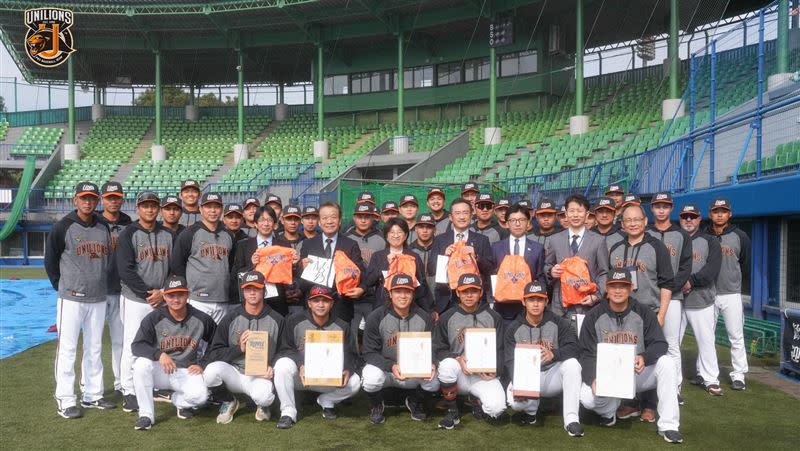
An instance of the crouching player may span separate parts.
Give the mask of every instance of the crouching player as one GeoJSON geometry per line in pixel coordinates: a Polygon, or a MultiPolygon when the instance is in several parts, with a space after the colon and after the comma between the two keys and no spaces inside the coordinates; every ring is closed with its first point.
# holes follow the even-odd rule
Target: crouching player
{"type": "MultiPolygon", "coordinates": [[[[514,351],[517,344],[533,344],[541,346],[541,359],[540,394],[544,397],[554,396],[563,393],[563,411],[564,427],[569,436],[580,437],[584,435],[583,428],[579,421],[579,399],[581,379],[581,367],[578,362],[579,350],[577,338],[568,320],[556,316],[547,308],[548,300],[546,289],[537,280],[527,284],[524,290],[523,300],[524,314],[518,316],[511,324],[506,332],[504,345],[506,370],[513,376],[514,372],[514,351]]],[[[523,412],[521,418],[523,424],[536,424],[539,404],[539,398],[514,397],[513,392],[513,383],[509,383],[507,390],[507,403],[514,411],[523,412]]]]}
{"type": "MultiPolygon", "coordinates": [[[[480,303],[482,292],[481,277],[475,274],[462,274],[458,280],[456,291],[460,303],[442,314],[434,330],[433,341],[433,351],[435,360],[439,361],[438,374],[442,394],[447,404],[447,413],[439,424],[439,428],[452,429],[461,422],[457,404],[457,394],[469,394],[474,417],[479,420],[489,417],[496,418],[503,414],[506,408],[505,394],[498,373],[474,373],[467,369],[465,354],[464,334],[466,328],[494,328],[496,332],[496,355],[498,360],[502,358],[503,332],[502,334],[503,318],[491,308],[488,303],[480,303]]],[[[502,368],[498,364],[497,371],[502,368]]]]}
{"type": "Polygon", "coordinates": [[[231,422],[240,405],[238,400],[233,394],[239,393],[248,395],[256,405],[255,420],[260,421],[270,420],[269,406],[274,402],[272,378],[274,365],[277,355],[278,345],[284,324],[284,318],[264,302],[265,284],[264,276],[260,272],[252,271],[242,275],[240,286],[243,294],[243,304],[234,307],[218,325],[210,348],[204,359],[207,363],[203,376],[207,386],[211,389],[214,399],[222,402],[216,421],[220,424],[227,424],[231,422]],[[267,348],[269,360],[266,375],[245,375],[245,361],[248,339],[253,331],[268,332],[267,348]]]}
{"type": "Polygon", "coordinates": [[[632,280],[630,273],[625,270],[615,270],[609,273],[607,284],[607,302],[602,302],[589,312],[584,319],[580,335],[582,378],[580,400],[583,406],[598,413],[604,426],[613,426],[616,422],[616,411],[620,403],[620,398],[601,397],[596,395],[597,343],[623,343],[636,345],[635,370],[635,390],[639,393],[656,388],[658,397],[658,433],[669,443],[682,443],[683,438],[679,431],[679,409],[677,395],[677,375],[674,362],[667,354],[668,346],[655,313],[650,309],[631,298],[632,280]]]}
{"type": "Polygon", "coordinates": [[[363,388],[370,400],[370,423],[380,424],[385,421],[384,415],[383,388],[395,387],[407,390],[408,394],[404,401],[411,415],[412,420],[423,421],[428,418],[424,408],[424,392],[436,392],[439,388],[439,382],[436,378],[436,368],[432,365],[430,379],[404,378],[400,372],[398,357],[398,332],[432,332],[432,321],[429,314],[414,304],[414,285],[412,277],[406,274],[398,273],[391,280],[389,290],[390,304],[379,307],[369,315],[366,322],[362,352],[366,364],[362,370],[363,388]]]}
{"type": "Polygon", "coordinates": [[[299,386],[303,389],[323,393],[317,398],[317,402],[322,408],[323,419],[332,420],[338,418],[334,408],[336,404],[357,394],[361,384],[361,379],[354,371],[356,352],[356,343],[348,322],[331,315],[334,302],[334,294],[328,287],[316,286],[309,290],[307,301],[308,309],[288,316],[281,339],[280,358],[275,362],[274,373],[275,388],[281,404],[281,415],[276,426],[281,429],[290,429],[297,422],[297,411],[295,399],[295,387],[299,386]],[[309,386],[305,385],[304,362],[305,335],[307,330],[336,331],[343,331],[344,344],[342,385],[338,387],[309,386]]]}
{"type": "Polygon", "coordinates": [[[208,390],[202,376],[203,370],[199,362],[199,352],[210,343],[214,333],[215,324],[211,317],[188,304],[189,290],[185,277],[171,276],[166,281],[162,289],[166,305],[150,313],[144,318],[131,346],[133,355],[136,359],[133,366],[134,387],[139,409],[139,418],[135,425],[136,430],[149,430],[155,421],[153,389],[167,389],[173,391],[171,401],[176,406],[178,419],[187,419],[193,416],[192,410],[206,403],[208,390]]]}

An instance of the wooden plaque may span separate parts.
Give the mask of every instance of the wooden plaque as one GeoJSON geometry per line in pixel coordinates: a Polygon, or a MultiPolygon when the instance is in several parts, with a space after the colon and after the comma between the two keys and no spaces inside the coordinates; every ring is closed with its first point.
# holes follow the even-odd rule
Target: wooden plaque
{"type": "Polygon", "coordinates": [[[247,341],[245,351],[245,375],[250,376],[266,376],[269,364],[269,334],[265,331],[250,331],[247,341]]]}

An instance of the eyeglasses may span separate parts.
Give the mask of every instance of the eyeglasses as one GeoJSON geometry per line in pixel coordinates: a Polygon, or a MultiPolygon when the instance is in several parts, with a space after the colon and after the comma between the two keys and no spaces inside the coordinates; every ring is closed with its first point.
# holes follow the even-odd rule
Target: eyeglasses
{"type": "Polygon", "coordinates": [[[621,221],[625,224],[635,224],[643,222],[646,219],[644,218],[628,218],[621,221]]]}
{"type": "Polygon", "coordinates": [[[270,218],[259,218],[257,222],[259,223],[266,224],[272,224],[274,221],[270,218]]]}
{"type": "Polygon", "coordinates": [[[492,210],[493,208],[494,207],[490,204],[480,204],[476,205],[476,208],[480,210],[492,210]]]}
{"type": "Polygon", "coordinates": [[[680,219],[686,221],[691,221],[698,220],[699,218],[699,216],[689,215],[685,215],[687,216],[680,216],[680,219]]]}
{"type": "Polygon", "coordinates": [[[513,219],[508,219],[507,222],[514,224],[519,224],[528,222],[529,220],[525,218],[511,218],[513,219]]]}

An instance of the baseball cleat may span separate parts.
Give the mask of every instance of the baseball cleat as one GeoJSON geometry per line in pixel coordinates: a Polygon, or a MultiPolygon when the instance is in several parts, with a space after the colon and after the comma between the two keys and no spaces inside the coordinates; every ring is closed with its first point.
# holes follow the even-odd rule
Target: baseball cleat
{"type": "Polygon", "coordinates": [[[122,406],[123,411],[129,413],[138,411],[138,403],[137,398],[133,395],[124,395],[123,399],[122,406]]]}
{"type": "Polygon", "coordinates": [[[255,413],[255,417],[256,421],[262,422],[263,421],[269,421],[271,417],[271,413],[269,409],[269,407],[261,406],[257,406],[255,413]]]}
{"type": "Polygon", "coordinates": [[[582,437],[584,434],[584,430],[581,424],[577,422],[573,422],[565,426],[565,430],[570,437],[582,437]]]}
{"type": "Polygon", "coordinates": [[[706,390],[710,395],[715,396],[722,396],[723,393],[721,387],[717,384],[711,384],[707,386],[706,385],[706,390]]]}
{"type": "Polygon", "coordinates": [[[140,417],[139,418],[135,424],[134,427],[135,430],[150,430],[152,426],[152,423],[149,417],[140,417]]]}
{"type": "Polygon", "coordinates": [[[704,380],[700,375],[696,375],[693,379],[689,380],[692,385],[702,386],[704,384],[704,380]]]}
{"type": "Polygon", "coordinates": [[[424,403],[420,400],[416,400],[406,396],[405,401],[405,407],[409,410],[410,414],[412,420],[417,421],[425,421],[427,418],[427,414],[425,410],[424,403]]]}
{"type": "Polygon", "coordinates": [[[292,428],[295,423],[295,422],[291,417],[287,416],[281,416],[278,421],[276,427],[280,429],[288,429],[292,428]]]}
{"type": "Polygon", "coordinates": [[[537,416],[535,414],[531,415],[526,412],[522,412],[519,417],[520,424],[525,425],[532,425],[536,424],[537,420],[537,416]]]}
{"type": "Polygon", "coordinates": [[[600,422],[601,425],[607,427],[611,427],[615,425],[616,423],[616,416],[611,416],[613,417],[601,417],[600,422]]]}
{"type": "Polygon", "coordinates": [[[385,422],[384,411],[384,405],[382,402],[379,404],[371,407],[370,410],[369,419],[370,423],[377,425],[378,424],[382,424],[385,422]]]}
{"type": "Polygon", "coordinates": [[[658,434],[663,437],[666,442],[672,443],[679,444],[683,442],[683,438],[682,434],[678,431],[674,430],[670,430],[666,431],[659,431],[658,434]]]}
{"type": "Polygon", "coordinates": [[[638,406],[622,406],[618,408],[616,413],[616,417],[620,419],[627,419],[635,417],[638,417],[641,413],[638,406]]]}
{"type": "Polygon", "coordinates": [[[153,398],[155,402],[166,402],[170,403],[172,402],[171,397],[172,392],[168,390],[157,389],[155,390],[154,391],[154,398],[153,398]]]}
{"type": "Polygon", "coordinates": [[[678,394],[677,396],[678,400],[678,404],[682,406],[686,403],[685,402],[681,395],[682,394],[678,394]]]}
{"type": "Polygon", "coordinates": [[[116,408],[116,404],[113,403],[102,398],[94,401],[86,401],[82,400],[80,405],[84,408],[91,408],[104,410],[108,410],[116,408]]]}
{"type": "Polygon", "coordinates": [[[460,423],[460,416],[457,410],[448,410],[444,418],[439,422],[438,427],[450,430],[460,423]]]}
{"type": "Polygon", "coordinates": [[[185,409],[178,408],[177,411],[177,417],[180,419],[185,420],[190,419],[194,417],[194,412],[189,408],[183,408],[185,409]]]}
{"type": "Polygon", "coordinates": [[[655,422],[656,418],[656,413],[653,409],[647,408],[646,408],[641,411],[640,420],[640,421],[645,422],[651,423],[655,422]]]}
{"type": "Polygon", "coordinates": [[[467,404],[471,406],[473,415],[476,420],[480,421],[488,419],[488,415],[486,415],[482,408],[482,404],[479,398],[473,395],[469,395],[467,404]]]}
{"type": "Polygon", "coordinates": [[[731,387],[733,390],[742,391],[746,390],[746,386],[744,381],[738,380],[734,380],[732,383],[731,387]]]}
{"type": "Polygon", "coordinates": [[[72,406],[65,409],[60,409],[56,412],[62,417],[68,419],[80,419],[83,415],[82,411],[75,406],[72,406]]]}
{"type": "Polygon", "coordinates": [[[335,411],[334,408],[323,408],[322,411],[322,417],[327,420],[334,420],[338,418],[338,416],[335,411]]]}
{"type": "Polygon", "coordinates": [[[236,412],[239,408],[239,402],[237,398],[233,397],[231,401],[223,402],[220,407],[218,416],[216,418],[216,422],[219,424],[229,424],[233,419],[236,412]]]}

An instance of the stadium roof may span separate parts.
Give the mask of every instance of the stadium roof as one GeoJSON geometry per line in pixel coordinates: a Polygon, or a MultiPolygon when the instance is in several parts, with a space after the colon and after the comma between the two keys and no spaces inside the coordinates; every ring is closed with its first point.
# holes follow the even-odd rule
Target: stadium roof
{"type": "MultiPolygon", "coordinates": [[[[310,80],[316,42],[323,42],[326,52],[342,59],[366,47],[385,47],[390,52],[396,48],[391,39],[398,31],[412,33],[412,43],[435,53],[435,46],[427,45],[437,40],[470,39],[472,30],[477,30],[474,38],[483,42],[491,15],[511,15],[515,17],[515,39],[526,39],[534,30],[546,37],[550,24],[558,24],[565,36],[566,52],[574,52],[574,1],[514,0],[254,0],[247,1],[147,0],[120,1],[114,0],[73,2],[53,0],[46,6],[71,8],[76,14],[72,30],[75,41],[75,77],[77,81],[104,84],[152,84],[154,77],[154,49],[160,49],[162,56],[162,81],[166,84],[234,84],[237,78],[235,49],[242,48],[245,55],[245,81],[249,83],[298,82],[310,80]]],[[[661,34],[668,30],[670,1],[664,0],[585,0],[587,48],[661,34]]],[[[0,1],[0,37],[28,81],[65,81],[66,65],[55,68],[41,68],[25,55],[23,10],[43,6],[38,1],[0,1]]],[[[769,2],[750,0],[679,0],[681,30],[690,30],[697,26],[750,11],[769,2]]]]}

